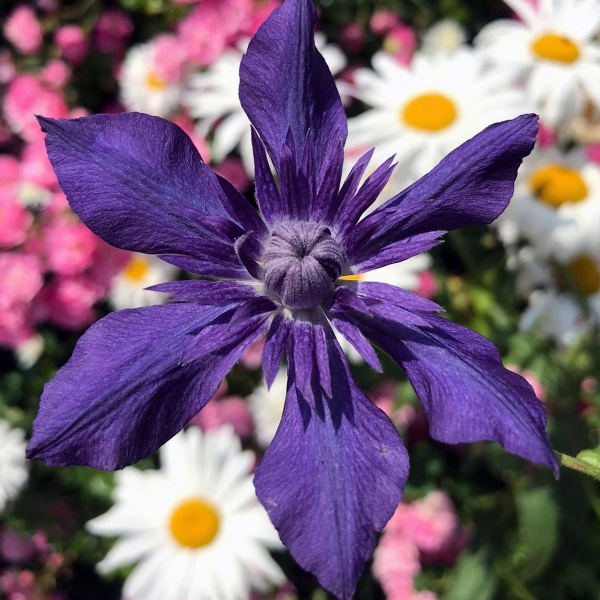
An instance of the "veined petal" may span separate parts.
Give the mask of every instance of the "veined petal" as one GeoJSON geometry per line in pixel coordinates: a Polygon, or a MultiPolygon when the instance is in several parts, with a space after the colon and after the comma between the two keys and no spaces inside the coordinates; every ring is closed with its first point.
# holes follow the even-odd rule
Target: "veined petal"
{"type": "Polygon", "coordinates": [[[115,470],[133,463],[152,453],[183,428],[213,395],[224,377],[252,340],[235,344],[224,338],[220,350],[184,366],[180,364],[182,351],[198,330],[232,307],[230,303],[218,308],[175,304],[120,311],[110,314],[91,327],[80,339],[70,360],[45,387],[28,452],[29,458],[38,458],[51,465],[87,465],[98,469],[115,470]]]}
{"type": "MultiPolygon", "coordinates": [[[[316,575],[321,585],[342,599],[349,599],[375,544],[377,535],[392,515],[400,500],[408,472],[408,458],[399,434],[384,413],[377,408],[354,383],[340,348],[329,330],[328,341],[329,361],[325,366],[330,369],[334,396],[327,396],[319,383],[320,375],[314,381],[312,398],[307,400],[299,390],[297,360],[306,348],[293,345],[289,348],[288,389],[282,420],[276,435],[256,472],[255,481],[258,496],[265,507],[281,538],[300,566],[316,575]]],[[[318,373],[318,366],[313,363],[312,373],[318,373]]]]}
{"type": "Polygon", "coordinates": [[[492,125],[450,153],[429,173],[395,197],[389,200],[359,223],[348,237],[345,244],[349,261],[355,264],[364,262],[374,257],[389,245],[416,235],[437,231],[448,231],[465,226],[489,224],[503,212],[512,196],[516,174],[523,158],[529,154],[534,146],[537,129],[537,115],[523,115],[512,120],[492,125]]]}
{"type": "Polygon", "coordinates": [[[245,301],[258,296],[256,288],[252,286],[236,282],[197,280],[185,280],[158,284],[147,288],[149,290],[173,295],[168,299],[173,302],[186,302],[210,306],[222,306],[224,297],[230,303],[236,303],[245,301]]]}
{"type": "Polygon", "coordinates": [[[317,17],[312,0],[286,0],[281,7],[275,9],[259,29],[252,39],[240,66],[240,100],[244,109],[267,149],[276,169],[280,174],[282,151],[290,132],[295,146],[295,159],[298,170],[303,160],[306,143],[313,158],[312,163],[319,166],[314,187],[318,189],[322,171],[329,167],[322,162],[331,143],[331,136],[337,136],[343,144],[347,135],[347,129],[345,113],[332,76],[322,56],[316,49],[314,42],[314,29],[317,17]]]}
{"type": "MultiPolygon", "coordinates": [[[[201,223],[204,216],[232,217],[235,195],[230,186],[224,190],[220,180],[203,161],[188,136],[176,125],[160,118],[137,113],[126,113],[117,115],[98,115],[71,120],[39,118],[42,129],[46,134],[47,152],[60,184],[72,208],[89,228],[112,245],[125,249],[154,254],[187,254],[186,238],[205,238],[207,234],[201,223]]],[[[239,203],[246,202],[239,194],[239,203]]]]}
{"type": "Polygon", "coordinates": [[[442,442],[453,444],[485,440],[498,442],[507,451],[547,467],[557,475],[559,468],[553,453],[545,430],[546,420],[545,408],[525,379],[503,367],[499,353],[490,342],[478,334],[436,315],[419,312],[419,318],[424,324],[406,322],[407,311],[399,310],[395,321],[390,313],[385,318],[353,314],[354,321],[368,337],[377,343],[404,369],[426,412],[432,437],[442,442]]]}

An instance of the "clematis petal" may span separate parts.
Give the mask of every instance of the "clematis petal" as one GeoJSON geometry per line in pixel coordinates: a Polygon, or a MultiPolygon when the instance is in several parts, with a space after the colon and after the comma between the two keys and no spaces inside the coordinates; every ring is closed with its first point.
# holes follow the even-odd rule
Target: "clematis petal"
{"type": "MultiPolygon", "coordinates": [[[[203,161],[188,136],[177,125],[156,117],[135,113],[100,115],[71,120],[39,118],[42,129],[46,134],[46,145],[49,157],[60,184],[72,208],[89,228],[112,245],[125,249],[154,254],[184,254],[188,252],[186,238],[200,239],[209,235],[202,223],[203,216],[232,217],[235,195],[230,186],[224,189],[220,180],[203,161]]],[[[239,203],[246,202],[240,194],[239,203]]]]}
{"type": "Polygon", "coordinates": [[[214,394],[224,377],[253,339],[231,341],[224,338],[219,350],[185,366],[180,365],[183,348],[197,332],[232,306],[228,304],[218,308],[176,304],[121,311],[110,314],[90,328],[79,341],[70,360],[45,387],[28,452],[29,458],[38,458],[51,465],[75,464],[110,470],[122,468],[152,453],[184,427],[214,394]]]}
{"type": "Polygon", "coordinates": [[[300,565],[317,576],[321,585],[342,599],[349,599],[376,542],[377,535],[392,515],[400,500],[408,472],[408,458],[400,436],[384,413],[377,408],[354,383],[340,348],[329,329],[328,340],[329,362],[324,365],[313,362],[312,399],[301,394],[297,359],[306,352],[305,347],[293,342],[288,351],[288,389],[282,420],[275,437],[256,471],[255,484],[258,496],[278,531],[283,542],[300,565]],[[318,368],[329,368],[334,392],[332,398],[326,395],[319,383],[318,368]]]}
{"type": "Polygon", "coordinates": [[[257,291],[255,287],[236,282],[199,280],[186,280],[182,281],[167,282],[159,284],[146,288],[151,291],[172,294],[169,300],[173,302],[188,302],[201,305],[216,306],[222,306],[224,297],[229,302],[233,302],[237,303],[254,298],[258,295],[257,291]]]}
{"type": "Polygon", "coordinates": [[[295,146],[295,160],[298,171],[303,161],[305,145],[309,146],[313,165],[319,165],[319,169],[314,173],[316,190],[323,180],[322,173],[329,168],[323,161],[332,143],[332,136],[337,137],[343,145],[347,135],[347,127],[345,113],[332,76],[322,56],[316,49],[313,37],[317,14],[312,0],[286,0],[281,7],[275,9],[253,37],[240,66],[240,98],[242,106],[266,147],[278,173],[281,168],[282,151],[290,133],[295,146]]]}
{"type": "Polygon", "coordinates": [[[559,468],[553,453],[545,430],[546,420],[545,408],[524,378],[504,368],[498,351],[488,340],[476,333],[436,315],[420,312],[415,322],[415,314],[396,306],[394,317],[389,310],[385,317],[354,313],[350,315],[366,336],[382,347],[405,371],[423,406],[428,418],[432,437],[442,442],[453,444],[485,440],[498,442],[507,451],[547,467],[557,474],[559,468]]]}
{"type": "Polygon", "coordinates": [[[360,222],[347,237],[345,245],[349,261],[354,264],[363,263],[385,250],[387,246],[420,234],[437,231],[448,231],[461,227],[491,223],[506,207],[513,193],[515,178],[522,159],[530,153],[534,145],[537,131],[537,115],[523,115],[512,120],[492,125],[450,153],[429,173],[401,193],[384,204],[360,222]]]}

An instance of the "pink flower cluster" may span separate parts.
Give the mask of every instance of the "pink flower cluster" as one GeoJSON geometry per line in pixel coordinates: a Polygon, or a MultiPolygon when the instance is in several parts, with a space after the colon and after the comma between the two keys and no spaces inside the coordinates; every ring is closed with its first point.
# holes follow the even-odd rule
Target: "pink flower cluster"
{"type": "Polygon", "coordinates": [[[8,529],[0,529],[0,562],[7,565],[0,573],[0,590],[8,600],[65,600],[65,596],[61,593],[49,588],[48,583],[54,581],[57,575],[64,565],[64,560],[63,556],[54,551],[47,541],[46,533],[39,531],[30,538],[25,538],[15,531],[8,529]]]}
{"type": "Polygon", "coordinates": [[[432,491],[422,499],[411,503],[401,503],[383,531],[383,535],[374,555],[373,573],[380,583],[389,600],[436,600],[436,595],[432,592],[415,590],[414,579],[424,566],[435,564],[450,565],[454,563],[460,553],[467,545],[469,536],[461,527],[454,507],[448,496],[443,491],[432,491]]]}

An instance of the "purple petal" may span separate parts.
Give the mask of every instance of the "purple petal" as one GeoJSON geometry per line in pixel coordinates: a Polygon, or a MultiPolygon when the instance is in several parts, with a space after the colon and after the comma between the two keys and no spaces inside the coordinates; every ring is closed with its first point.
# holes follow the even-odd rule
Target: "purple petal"
{"type": "MultiPolygon", "coordinates": [[[[300,566],[316,575],[322,586],[343,600],[351,598],[357,582],[375,545],[378,533],[393,514],[401,498],[408,471],[408,457],[399,435],[387,417],[364,395],[351,378],[341,350],[331,335],[329,339],[329,363],[334,393],[333,397],[326,396],[317,380],[313,385],[314,394],[310,402],[300,393],[295,359],[306,351],[304,347],[294,347],[289,367],[288,390],[282,420],[276,435],[256,472],[255,483],[257,494],[278,531],[282,540],[300,566]]],[[[319,370],[313,363],[313,374],[319,370]]]]}
{"type": "Polygon", "coordinates": [[[512,120],[492,125],[450,153],[433,170],[400,194],[387,202],[359,223],[348,238],[346,247],[349,260],[354,263],[361,263],[377,255],[386,246],[414,235],[435,231],[448,231],[461,227],[490,223],[500,215],[506,207],[513,193],[514,181],[522,159],[530,153],[534,145],[537,131],[537,115],[523,115],[512,120]]]}
{"type": "Polygon", "coordinates": [[[100,469],[112,470],[122,468],[151,454],[185,426],[213,395],[224,377],[247,346],[223,341],[223,348],[199,361],[182,366],[180,362],[182,349],[201,328],[231,307],[225,303],[221,308],[204,308],[194,305],[155,306],[112,313],[91,327],[80,339],[70,360],[44,388],[38,415],[34,423],[33,436],[28,448],[28,457],[42,460],[51,465],[86,465],[100,469]]]}
{"type": "Polygon", "coordinates": [[[226,282],[222,281],[216,282],[205,280],[187,280],[185,281],[179,281],[162,283],[146,288],[149,290],[163,293],[174,294],[168,299],[173,302],[188,302],[201,305],[218,306],[223,306],[224,298],[229,303],[238,303],[248,300],[257,296],[257,292],[254,287],[235,282],[226,282]]]}
{"type": "Polygon", "coordinates": [[[266,384],[270,388],[277,374],[282,359],[285,352],[292,329],[293,321],[279,313],[273,320],[264,345],[262,357],[263,369],[266,384]]]}
{"type": "Polygon", "coordinates": [[[281,7],[275,9],[255,34],[242,61],[240,69],[240,99],[243,107],[264,143],[278,172],[280,172],[282,149],[290,131],[296,147],[296,163],[299,168],[304,153],[304,145],[308,144],[316,165],[320,165],[320,171],[316,175],[317,181],[322,181],[320,173],[328,167],[322,160],[331,142],[331,137],[336,136],[343,143],[347,134],[345,113],[332,76],[323,58],[314,46],[314,28],[317,17],[312,0],[286,0],[281,7]]]}
{"type": "Polygon", "coordinates": [[[236,265],[231,262],[223,264],[218,264],[208,260],[203,260],[183,255],[159,255],[160,259],[181,269],[187,272],[207,277],[221,278],[239,280],[246,280],[251,281],[252,279],[247,270],[238,260],[236,265]]]}
{"type": "Polygon", "coordinates": [[[355,283],[357,292],[360,296],[364,296],[400,307],[413,312],[445,312],[445,309],[434,302],[430,300],[398,287],[389,284],[376,282],[360,282],[355,283]]]}
{"type": "Polygon", "coordinates": [[[252,128],[252,141],[255,169],[256,198],[262,214],[264,218],[269,224],[273,224],[284,216],[283,207],[279,191],[274,180],[263,143],[258,136],[254,128],[252,128]]]}
{"type": "Polygon", "coordinates": [[[558,468],[546,431],[546,416],[544,404],[537,399],[530,385],[520,376],[504,368],[498,351],[489,341],[476,333],[436,315],[421,313],[421,318],[427,321],[426,327],[406,323],[406,311],[399,311],[395,321],[362,316],[355,320],[365,334],[377,343],[404,369],[420,400],[428,417],[432,437],[442,442],[453,444],[483,440],[496,441],[509,452],[546,466],[558,475],[558,468]]]}
{"type": "Polygon", "coordinates": [[[335,327],[353,347],[365,361],[365,362],[375,370],[379,372],[383,371],[379,360],[375,351],[370,343],[364,337],[357,326],[342,313],[338,313],[332,312],[329,316],[332,322],[335,327]]]}
{"type": "Polygon", "coordinates": [[[41,126],[46,135],[46,148],[59,182],[72,208],[89,228],[112,245],[125,249],[154,254],[187,253],[186,239],[206,235],[201,223],[203,215],[227,217],[225,207],[231,204],[230,189],[225,193],[216,175],[206,166],[189,138],[178,126],[157,117],[135,113],[99,115],[72,120],[39,118],[41,126]]]}

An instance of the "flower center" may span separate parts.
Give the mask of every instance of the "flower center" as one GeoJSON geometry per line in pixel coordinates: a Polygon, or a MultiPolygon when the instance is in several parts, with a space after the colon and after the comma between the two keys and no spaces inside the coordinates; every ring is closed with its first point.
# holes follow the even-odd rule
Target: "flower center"
{"type": "Polygon", "coordinates": [[[333,289],[334,283],[341,273],[344,256],[341,248],[327,227],[319,224],[306,222],[286,222],[275,225],[263,256],[264,280],[267,290],[277,295],[285,307],[292,309],[306,309],[318,306],[333,289]]]}
{"type": "Polygon", "coordinates": [[[124,270],[124,274],[125,278],[133,282],[138,283],[142,281],[146,277],[150,270],[148,263],[142,259],[138,258],[134,258],[133,260],[128,263],[124,270]]]}
{"type": "Polygon", "coordinates": [[[545,34],[536,39],[531,46],[534,54],[539,58],[556,62],[567,63],[574,63],[579,57],[580,52],[578,46],[573,42],[564,36],[553,34],[545,34]]]}
{"type": "Polygon", "coordinates": [[[220,524],[220,518],[216,510],[211,504],[200,498],[193,498],[179,504],[171,515],[169,524],[170,532],[177,543],[182,547],[197,549],[211,543],[217,535],[220,524]]]}
{"type": "Polygon", "coordinates": [[[154,91],[161,91],[166,88],[167,84],[153,72],[150,72],[146,78],[146,84],[148,88],[154,91]]]}
{"type": "Polygon", "coordinates": [[[590,256],[582,255],[567,264],[567,269],[578,288],[586,297],[597,293],[600,289],[600,274],[595,262],[590,256]]]}
{"type": "Polygon", "coordinates": [[[577,170],[553,164],[542,167],[534,172],[529,179],[529,185],[533,192],[539,200],[552,207],[557,208],[563,204],[568,203],[576,203],[585,199],[589,193],[585,183],[577,170]]]}
{"type": "Polygon", "coordinates": [[[402,110],[401,117],[404,122],[411,127],[418,129],[429,131],[439,131],[451,125],[455,120],[458,112],[454,102],[444,95],[436,93],[429,93],[413,98],[402,110]]]}

